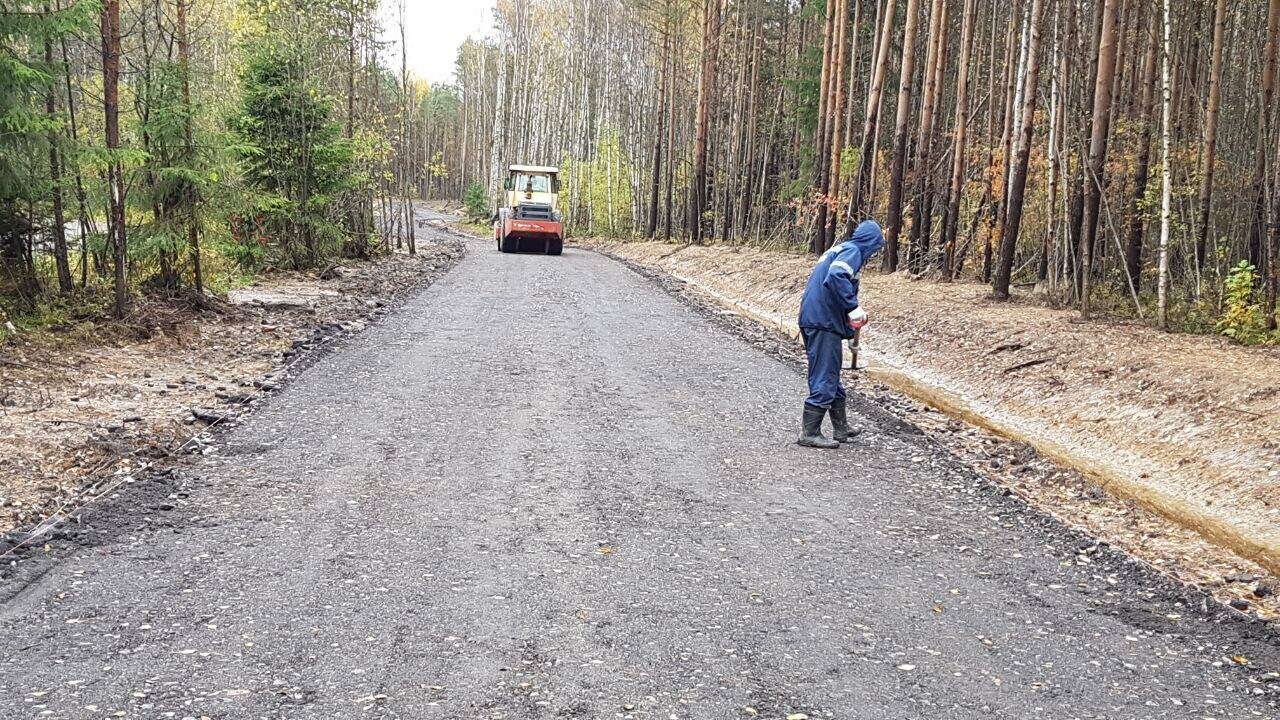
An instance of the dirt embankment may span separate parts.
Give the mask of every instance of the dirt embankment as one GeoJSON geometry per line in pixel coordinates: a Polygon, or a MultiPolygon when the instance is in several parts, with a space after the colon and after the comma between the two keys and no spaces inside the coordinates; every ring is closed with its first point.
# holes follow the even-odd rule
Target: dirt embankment
{"type": "Polygon", "coordinates": [[[153,301],[137,308],[123,323],[85,319],[32,335],[12,337],[0,345],[0,551],[4,550],[4,533],[40,521],[61,508],[71,507],[145,466],[165,463],[181,451],[200,451],[189,440],[207,425],[231,416],[282,381],[289,367],[331,337],[358,329],[409,290],[443,273],[461,253],[460,246],[421,242],[417,257],[400,254],[331,268],[323,273],[272,273],[250,287],[232,291],[226,299],[211,298],[204,308],[153,301]]]}
{"type": "MultiPolygon", "coordinates": [[[[1079,321],[1075,313],[1036,306],[1023,297],[1006,304],[991,301],[986,286],[936,283],[870,273],[864,275],[862,298],[873,320],[861,344],[868,376],[921,401],[1004,436],[1028,443],[1042,454],[1075,469],[1117,497],[1133,501],[1262,566],[1272,574],[1280,573],[1280,351],[1233,346],[1221,338],[1165,334],[1141,325],[1079,321]]],[[[653,243],[586,242],[590,246],[669,273],[743,313],[794,335],[798,303],[812,262],[808,257],[743,248],[698,247],[653,243]]]]}

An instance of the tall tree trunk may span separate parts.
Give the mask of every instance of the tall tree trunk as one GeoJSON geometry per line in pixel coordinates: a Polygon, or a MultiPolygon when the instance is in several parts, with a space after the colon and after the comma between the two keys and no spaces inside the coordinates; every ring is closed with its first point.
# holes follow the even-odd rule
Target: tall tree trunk
{"type": "Polygon", "coordinates": [[[891,162],[889,198],[885,252],[882,266],[887,273],[897,270],[899,237],[901,233],[903,184],[909,134],[908,129],[912,99],[916,34],[918,14],[918,0],[907,0],[902,55],[902,63],[899,81],[899,92],[894,135],[894,144],[891,162]]]}
{"type": "Polygon", "coordinates": [[[874,152],[878,130],[880,103],[887,69],[889,52],[892,41],[895,0],[884,0],[885,9],[882,15],[883,21],[879,36],[876,59],[868,94],[858,173],[850,199],[847,215],[847,223],[851,228],[854,223],[867,215],[867,197],[875,164],[874,152]]]}
{"type": "Polygon", "coordinates": [[[1171,35],[1170,0],[1162,0],[1162,24],[1161,86],[1162,108],[1161,143],[1161,182],[1160,231],[1157,288],[1157,323],[1162,330],[1168,328],[1169,245],[1170,238],[1172,182],[1171,171],[1171,144],[1172,110],[1170,78],[1171,48],[1171,35]]]}
{"type": "Polygon", "coordinates": [[[744,237],[748,234],[754,205],[755,181],[755,168],[759,146],[757,141],[760,118],[760,88],[761,62],[764,49],[764,41],[762,29],[763,18],[757,18],[752,34],[751,78],[749,92],[749,106],[747,111],[749,119],[747,134],[746,156],[743,162],[741,201],[739,205],[739,226],[744,237]]]}
{"type": "Polygon", "coordinates": [[[846,139],[849,135],[847,123],[850,116],[848,109],[854,105],[851,100],[853,79],[849,56],[857,56],[857,34],[861,19],[861,0],[853,0],[854,6],[852,26],[849,25],[849,0],[842,0],[843,12],[840,17],[841,30],[839,34],[840,50],[837,61],[839,66],[835,108],[834,127],[831,134],[826,192],[829,215],[826,224],[822,245],[824,249],[834,244],[839,212],[838,203],[841,191],[842,175],[841,162],[846,139]],[[853,32],[851,40],[847,37],[850,28],[853,32]]]}
{"type": "MultiPolygon", "coordinates": [[[[48,133],[51,189],[53,204],[53,232],[55,261],[60,291],[68,294],[74,289],[69,262],[65,228],[64,205],[64,197],[61,179],[61,169],[58,132],[52,131],[48,133]]],[[[51,82],[47,90],[46,101],[46,114],[52,125],[57,115],[57,95],[56,84],[51,82]]],[[[46,66],[52,68],[54,60],[52,42],[47,36],[44,40],[44,52],[46,66]]],[[[47,3],[44,7],[46,15],[51,11],[47,3]]]]}
{"type": "MultiPolygon", "coordinates": [[[[822,225],[821,249],[825,250],[833,244],[838,212],[836,204],[839,194],[841,171],[840,165],[844,129],[843,124],[847,99],[847,86],[851,84],[851,78],[845,77],[849,42],[847,36],[849,25],[849,0],[840,0],[836,15],[838,30],[836,38],[835,77],[832,93],[833,101],[828,109],[831,118],[828,124],[826,160],[824,175],[824,213],[829,213],[822,225]]],[[[856,17],[853,24],[856,30],[857,24],[856,17]]]]}
{"type": "Polygon", "coordinates": [[[706,209],[707,185],[708,130],[710,119],[710,106],[715,94],[716,61],[719,47],[720,23],[720,0],[704,0],[704,14],[703,43],[696,115],[694,172],[690,192],[690,229],[693,242],[700,243],[703,238],[703,215],[706,209]]]}
{"type": "Polygon", "coordinates": [[[675,87],[675,70],[674,59],[668,79],[667,95],[669,99],[667,111],[666,173],[665,183],[664,238],[669,241],[672,236],[673,230],[674,177],[676,125],[675,108],[676,104],[675,87]]]}
{"type": "Polygon", "coordinates": [[[1267,253],[1267,277],[1264,298],[1264,315],[1267,329],[1273,331],[1277,330],[1277,297],[1280,293],[1280,132],[1276,132],[1276,153],[1274,159],[1273,189],[1270,212],[1269,235],[1267,253]]]}
{"type": "Polygon", "coordinates": [[[823,31],[823,49],[820,71],[817,124],[815,135],[813,194],[816,198],[815,217],[810,236],[810,251],[816,254],[823,250],[828,211],[825,195],[827,175],[826,170],[827,164],[830,94],[834,73],[837,28],[835,19],[842,0],[825,0],[825,19],[823,31]]]}
{"type": "MultiPolygon", "coordinates": [[[[990,203],[988,207],[987,231],[983,248],[982,282],[992,282],[993,255],[1002,235],[1006,208],[1005,201],[1011,156],[1014,118],[1014,105],[1017,87],[1017,78],[1015,74],[1016,62],[1014,58],[1015,40],[1021,14],[1019,5],[1015,2],[1006,31],[1004,58],[1004,96],[999,164],[988,169],[990,203]]],[[[994,123],[995,118],[988,116],[988,124],[994,123]]]]}
{"type": "MultiPolygon", "coordinates": [[[[191,0],[176,0],[176,26],[179,60],[182,76],[182,90],[184,111],[184,153],[189,164],[194,165],[196,157],[193,123],[194,111],[191,104],[190,85],[190,45],[187,24],[187,6],[191,0]]],[[[204,290],[201,251],[199,237],[197,199],[192,188],[185,199],[187,215],[188,246],[192,261],[194,288],[197,295],[203,295],[204,290]]]]}
{"type": "Polygon", "coordinates": [[[1266,257],[1264,238],[1266,234],[1267,199],[1271,190],[1267,185],[1268,130],[1271,126],[1273,99],[1276,79],[1277,47],[1280,43],[1280,0],[1270,0],[1268,7],[1267,36],[1263,51],[1259,119],[1255,155],[1255,164],[1253,180],[1254,206],[1250,221],[1248,252],[1249,259],[1257,268],[1264,268],[1266,257]]]}
{"type": "Polygon", "coordinates": [[[1103,15],[1095,82],[1089,160],[1085,183],[1087,188],[1084,206],[1083,235],[1081,245],[1081,287],[1080,308],[1081,318],[1090,318],[1090,298],[1093,252],[1098,225],[1109,133],[1110,107],[1112,99],[1112,83],[1115,70],[1116,48],[1116,19],[1119,0],[1103,0],[1103,15]]]}
{"type": "Polygon", "coordinates": [[[1141,130],[1137,163],[1134,176],[1133,200],[1129,212],[1129,219],[1124,258],[1127,275],[1136,293],[1141,286],[1141,278],[1143,235],[1145,220],[1144,204],[1148,183],[1152,141],[1156,68],[1156,58],[1158,38],[1154,24],[1148,24],[1147,50],[1144,58],[1141,85],[1141,102],[1139,123],[1141,130]]]}
{"type": "Polygon", "coordinates": [[[1079,103],[1076,126],[1072,135],[1073,155],[1076,160],[1071,175],[1067,222],[1067,238],[1073,270],[1072,284],[1073,298],[1079,299],[1083,288],[1080,260],[1083,256],[1083,231],[1085,199],[1090,181],[1086,169],[1088,162],[1086,139],[1089,135],[1092,119],[1092,109],[1095,97],[1096,79],[1104,13],[1104,3],[1095,1],[1091,26],[1090,49],[1087,54],[1090,63],[1088,73],[1081,80],[1079,103]]]}
{"type": "Polygon", "coordinates": [[[656,129],[654,134],[650,190],[649,210],[647,219],[646,236],[651,239],[655,236],[657,230],[662,151],[666,105],[668,101],[666,89],[666,79],[669,68],[671,49],[670,20],[670,8],[665,9],[664,35],[661,64],[658,80],[658,105],[656,115],[656,129]]]}
{"type": "Polygon", "coordinates": [[[1041,42],[1040,28],[1043,12],[1043,0],[1032,0],[1029,22],[1029,37],[1025,67],[1023,102],[1017,149],[1012,172],[1006,218],[1006,227],[1001,239],[1000,254],[994,282],[994,297],[1001,300],[1008,299],[1016,247],[1022,216],[1029,158],[1034,132],[1034,121],[1038,96],[1039,54],[1041,42]]]}
{"type": "Polygon", "coordinates": [[[1064,179],[1061,148],[1065,122],[1065,109],[1064,96],[1067,84],[1066,61],[1068,56],[1063,47],[1063,37],[1074,22],[1075,3],[1067,3],[1067,16],[1064,24],[1061,12],[1062,4],[1055,3],[1053,38],[1053,64],[1050,93],[1051,103],[1049,119],[1047,157],[1048,177],[1047,227],[1037,274],[1038,281],[1048,281],[1050,294],[1056,296],[1058,273],[1061,263],[1056,262],[1059,244],[1059,225],[1057,211],[1062,183],[1064,179]]]}
{"type": "Polygon", "coordinates": [[[943,31],[947,18],[947,3],[943,0],[932,0],[930,12],[930,21],[924,75],[925,81],[920,119],[916,141],[916,156],[911,174],[916,186],[915,200],[911,205],[913,211],[907,253],[909,269],[915,274],[921,271],[928,249],[929,231],[932,209],[932,183],[931,154],[937,101],[941,91],[945,61],[946,39],[943,31]]]}
{"type": "MultiPolygon", "coordinates": [[[[88,271],[90,256],[88,245],[88,236],[96,230],[88,209],[87,194],[85,190],[79,164],[76,163],[74,172],[80,234],[80,253],[81,257],[80,274],[81,288],[87,285],[88,271]]],[[[72,85],[68,48],[65,36],[59,38],[63,68],[63,77],[67,95],[67,105],[72,143],[79,143],[78,119],[72,85]]],[[[61,0],[56,0],[55,9],[62,10],[61,0]]]]}
{"type": "Polygon", "coordinates": [[[413,127],[409,79],[407,71],[407,49],[405,19],[405,0],[400,0],[398,22],[401,39],[401,103],[400,112],[401,120],[400,187],[401,203],[407,237],[408,253],[412,256],[416,255],[416,224],[414,220],[414,207],[411,188],[413,183],[412,171],[413,165],[413,127]]]}
{"type": "Polygon", "coordinates": [[[1207,257],[1207,250],[1211,227],[1211,212],[1217,133],[1221,96],[1221,82],[1223,49],[1227,0],[1217,0],[1215,8],[1213,42],[1209,80],[1209,92],[1205,118],[1201,163],[1201,183],[1199,193],[1199,213],[1195,246],[1197,298],[1200,294],[1207,257]]]}
{"type": "Polygon", "coordinates": [[[101,31],[103,66],[103,89],[105,144],[108,153],[107,178],[111,237],[114,243],[114,311],[117,318],[124,318],[127,304],[127,254],[123,171],[119,156],[120,142],[119,111],[120,37],[120,0],[105,0],[101,14],[101,31]]]}
{"type": "Polygon", "coordinates": [[[951,174],[948,190],[948,206],[945,214],[940,241],[944,248],[944,276],[949,278],[956,261],[956,236],[966,168],[966,146],[968,135],[969,110],[968,105],[969,67],[977,0],[965,0],[962,20],[961,45],[957,76],[956,102],[951,174]]]}

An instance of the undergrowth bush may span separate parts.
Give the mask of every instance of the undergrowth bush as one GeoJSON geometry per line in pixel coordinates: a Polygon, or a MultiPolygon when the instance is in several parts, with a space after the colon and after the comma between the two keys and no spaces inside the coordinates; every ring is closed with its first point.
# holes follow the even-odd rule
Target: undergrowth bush
{"type": "Polygon", "coordinates": [[[1218,332],[1242,344],[1251,345],[1276,341],[1276,335],[1267,331],[1265,316],[1256,286],[1258,276],[1256,266],[1246,261],[1242,261],[1230,270],[1224,284],[1223,311],[1217,325],[1218,332]]]}
{"type": "Polygon", "coordinates": [[[463,196],[464,209],[467,217],[474,221],[480,221],[489,218],[488,200],[484,187],[478,182],[473,182],[467,188],[463,196]]]}

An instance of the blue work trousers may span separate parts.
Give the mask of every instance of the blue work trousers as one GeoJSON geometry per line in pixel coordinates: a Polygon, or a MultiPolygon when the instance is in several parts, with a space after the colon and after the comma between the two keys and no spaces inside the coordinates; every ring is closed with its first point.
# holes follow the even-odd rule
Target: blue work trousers
{"type": "Polygon", "coordinates": [[[818,407],[828,408],[838,400],[843,401],[846,395],[840,377],[843,355],[842,338],[839,334],[825,330],[801,328],[808,359],[808,379],[809,395],[805,403],[818,407]]]}

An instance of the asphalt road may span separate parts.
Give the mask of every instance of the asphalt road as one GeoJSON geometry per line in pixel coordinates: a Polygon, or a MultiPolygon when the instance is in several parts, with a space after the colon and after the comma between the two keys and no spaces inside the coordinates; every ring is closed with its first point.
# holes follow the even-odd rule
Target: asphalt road
{"type": "Polygon", "coordinates": [[[1122,719],[1274,717],[1276,704],[1266,671],[1278,668],[1275,642],[1259,627],[1184,602],[1177,588],[1113,551],[1076,552],[1088,544],[993,489],[919,435],[864,403],[853,409],[867,431],[860,445],[826,453],[794,446],[804,382],[800,372],[612,259],[572,248],[561,257],[503,255],[477,240],[455,270],[306,371],[235,429],[174,485],[167,503],[133,488],[96,522],[121,524],[114,533],[54,564],[0,605],[0,718],[787,718],[1091,718],[1122,719]]]}

